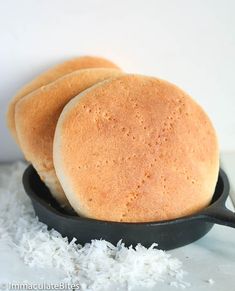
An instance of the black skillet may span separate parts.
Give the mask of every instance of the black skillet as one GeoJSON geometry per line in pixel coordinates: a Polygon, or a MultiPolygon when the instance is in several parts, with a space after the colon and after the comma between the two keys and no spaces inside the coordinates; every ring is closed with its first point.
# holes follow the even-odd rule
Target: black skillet
{"type": "Polygon", "coordinates": [[[172,220],[158,222],[136,223],[125,223],[102,221],[80,217],[76,214],[68,214],[58,204],[51,195],[47,187],[45,186],[32,166],[29,166],[25,171],[23,178],[23,184],[26,192],[31,199],[36,213],[40,221],[48,225],[49,229],[53,228],[62,234],[62,236],[67,236],[70,241],[74,236],[79,244],[83,244],[89,242],[93,239],[104,239],[114,244],[116,244],[121,238],[126,245],[136,245],[138,242],[145,246],[149,246],[156,241],[159,248],[167,250],[179,247],[190,243],[202,237],[213,227],[214,223],[229,226],[235,228],[235,214],[224,206],[229,193],[229,184],[228,179],[224,171],[220,170],[219,176],[212,202],[209,206],[200,212],[186,217],[172,220]]]}

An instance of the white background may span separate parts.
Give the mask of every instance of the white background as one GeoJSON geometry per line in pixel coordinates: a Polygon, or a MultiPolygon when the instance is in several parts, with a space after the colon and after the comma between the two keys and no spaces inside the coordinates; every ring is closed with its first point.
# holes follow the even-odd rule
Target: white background
{"type": "Polygon", "coordinates": [[[87,54],[98,55],[109,58],[118,64],[126,71],[154,75],[175,83],[192,95],[205,109],[209,114],[218,132],[222,151],[235,150],[235,16],[235,1],[222,0],[218,1],[212,0],[167,0],[162,1],[150,0],[88,0],[84,1],[74,0],[6,0],[0,0],[0,161],[12,160],[21,157],[20,153],[6,129],[5,114],[9,100],[22,85],[50,66],[71,57],[87,54]]]}

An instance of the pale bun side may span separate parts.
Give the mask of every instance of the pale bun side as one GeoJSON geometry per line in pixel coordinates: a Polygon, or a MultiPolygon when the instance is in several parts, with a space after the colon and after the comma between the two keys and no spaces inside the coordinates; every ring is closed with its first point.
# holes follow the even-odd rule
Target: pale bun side
{"type": "Polygon", "coordinates": [[[54,196],[60,203],[61,205],[68,204],[67,199],[56,176],[53,163],[53,141],[56,124],[63,107],[75,96],[96,83],[117,75],[123,74],[117,69],[101,68],[95,68],[93,69],[89,69],[79,70],[66,75],[49,84],[38,89],[27,95],[17,102],[15,110],[16,129],[19,142],[19,144],[27,160],[32,163],[34,167],[37,171],[41,178],[49,188],[54,196]]]}
{"type": "MultiPolygon", "coordinates": [[[[63,121],[68,112],[75,106],[79,100],[83,98],[88,92],[93,91],[97,87],[99,87],[106,83],[110,81],[111,77],[110,79],[105,80],[96,84],[85,90],[69,101],[64,108],[61,113],[56,125],[53,143],[53,162],[56,175],[58,180],[62,186],[66,194],[66,198],[68,199],[70,204],[75,211],[80,215],[89,217],[89,213],[84,212],[84,207],[80,203],[79,199],[75,193],[74,195],[74,190],[71,186],[67,173],[65,175],[66,169],[64,169],[63,158],[61,159],[60,155],[61,151],[61,140],[60,136],[62,133],[61,129],[61,124],[63,124],[63,121]]],[[[70,138],[67,142],[69,147],[70,142],[70,138]]],[[[83,130],[86,130],[85,126],[83,130]]],[[[94,158],[95,160],[95,155],[94,158]]]]}
{"type": "Polygon", "coordinates": [[[18,91],[16,95],[12,99],[8,107],[7,117],[7,121],[8,127],[12,135],[16,142],[18,142],[15,123],[15,107],[18,100],[37,89],[48,84],[65,75],[72,72],[80,69],[95,68],[119,68],[115,64],[108,60],[100,57],[86,56],[82,56],[84,57],[79,57],[71,59],[55,66],[44,72],[31,81],[18,91]]]}
{"type": "Polygon", "coordinates": [[[178,87],[168,82],[155,78],[132,75],[124,75],[100,83],[79,94],[64,107],[57,124],[55,133],[53,154],[56,173],[71,205],[78,214],[91,218],[110,221],[133,222],[159,221],[173,219],[194,213],[206,207],[211,201],[217,180],[219,168],[219,149],[215,131],[207,115],[195,101],[178,87]]]}

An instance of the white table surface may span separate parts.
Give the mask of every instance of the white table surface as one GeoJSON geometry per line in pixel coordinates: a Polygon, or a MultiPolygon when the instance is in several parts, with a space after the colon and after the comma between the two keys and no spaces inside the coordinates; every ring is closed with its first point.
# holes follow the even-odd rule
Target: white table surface
{"type": "MultiPolygon", "coordinates": [[[[231,291],[235,290],[235,278],[234,274],[235,266],[235,229],[219,225],[215,225],[211,231],[203,238],[187,246],[170,251],[172,255],[180,259],[183,263],[183,267],[188,273],[184,279],[192,285],[187,290],[194,291],[206,291],[210,290],[217,291],[222,291],[227,290],[231,291]],[[216,283],[212,284],[207,283],[209,279],[213,279],[216,283]]],[[[0,241],[0,282],[21,282],[27,280],[32,283],[39,283],[46,282],[51,283],[60,282],[62,275],[59,270],[49,269],[44,269],[30,268],[24,264],[15,251],[9,249],[3,241],[0,241]]],[[[234,186],[233,181],[235,181],[235,152],[222,154],[222,165],[229,177],[232,188],[230,194],[234,200],[235,197],[234,186]]],[[[160,283],[152,289],[145,289],[136,287],[134,291],[155,291],[160,290],[162,291],[175,290],[175,288],[160,283]]],[[[229,208],[235,210],[230,199],[226,202],[229,208]]],[[[116,290],[113,285],[107,289],[111,291],[116,290]]],[[[124,290],[122,288],[118,290],[124,290]]]]}

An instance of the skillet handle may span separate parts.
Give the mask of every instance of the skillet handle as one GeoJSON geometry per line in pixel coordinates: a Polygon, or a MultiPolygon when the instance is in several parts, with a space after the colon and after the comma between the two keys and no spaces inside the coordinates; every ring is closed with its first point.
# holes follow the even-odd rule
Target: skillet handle
{"type": "Polygon", "coordinates": [[[228,209],[224,206],[225,207],[216,208],[215,210],[212,206],[212,208],[208,208],[204,215],[206,219],[206,221],[222,225],[229,226],[235,228],[235,212],[232,211],[228,209]]]}

